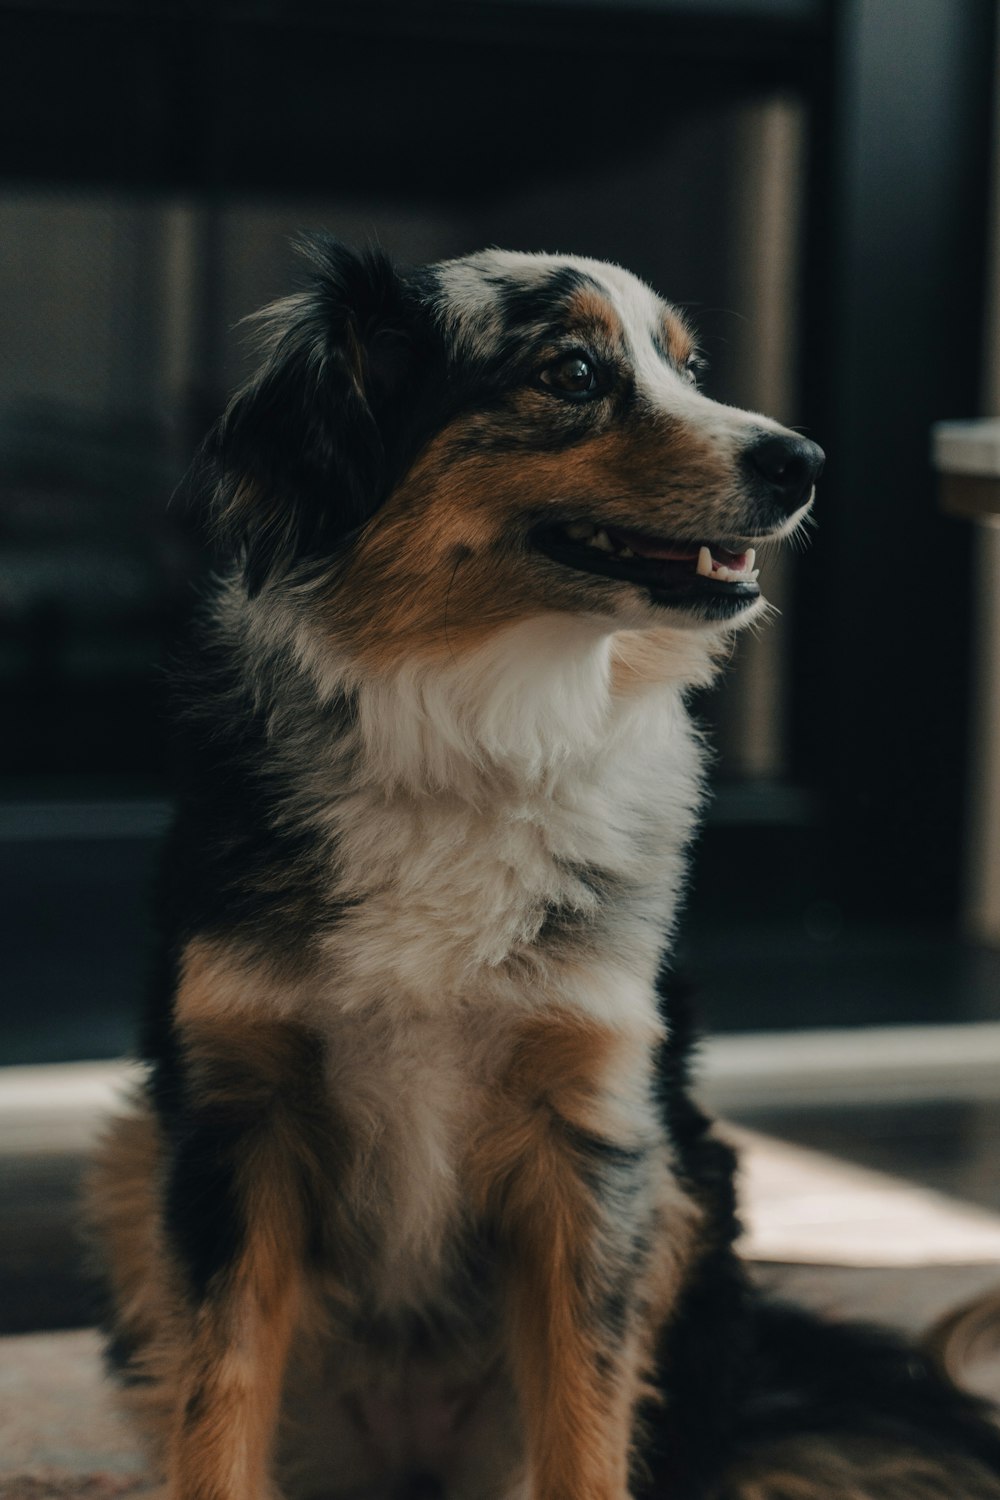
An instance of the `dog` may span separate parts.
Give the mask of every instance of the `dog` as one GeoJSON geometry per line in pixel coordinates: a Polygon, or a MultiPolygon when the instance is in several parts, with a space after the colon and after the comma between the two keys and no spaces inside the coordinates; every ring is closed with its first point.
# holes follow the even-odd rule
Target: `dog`
{"type": "Polygon", "coordinates": [[[823,453],[770,418],[719,404],[698,389],[698,352],[682,314],[621,268],[587,259],[491,251],[415,270],[318,240],[308,289],[260,315],[261,364],[205,442],[193,491],[220,565],[177,672],[180,786],[158,897],[162,933],[143,1044],[149,1077],[132,1110],[112,1127],[93,1175],[90,1216],[108,1269],[110,1353],[169,1500],[361,1500],[618,1500],[632,1492],[679,1500],[999,1500],[1000,1440],[982,1413],[918,1355],[881,1335],[831,1328],[756,1300],[736,1259],[732,1156],[687,1092],[691,1023],[662,976],[703,791],[704,749],[684,697],[712,680],[735,632],[765,612],[754,549],[793,535],[810,511],[823,453]]]}

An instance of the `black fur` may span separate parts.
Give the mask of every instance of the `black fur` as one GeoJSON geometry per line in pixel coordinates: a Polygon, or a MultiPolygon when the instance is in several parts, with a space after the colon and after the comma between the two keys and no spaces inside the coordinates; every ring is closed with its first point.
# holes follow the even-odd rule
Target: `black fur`
{"type": "Polygon", "coordinates": [[[941,1453],[966,1454],[1000,1476],[1000,1431],[985,1419],[987,1407],[950,1386],[922,1353],[884,1331],[861,1325],[824,1323],[797,1308],[762,1302],[753,1309],[751,1354],[746,1392],[742,1401],[736,1443],[739,1451],[789,1433],[857,1433],[932,1456],[941,1453]]]}
{"type": "Polygon", "coordinates": [[[593,277],[572,267],[560,267],[550,271],[528,287],[500,278],[489,278],[499,293],[499,305],[504,322],[511,335],[526,328],[537,327],[544,328],[549,335],[559,335],[565,331],[562,325],[553,320],[553,310],[568,303],[573,294],[583,290],[601,290],[593,277]]]}
{"type": "Polygon", "coordinates": [[[237,1167],[252,1144],[254,1120],[227,1117],[193,1104],[173,1115],[173,1146],[164,1202],[165,1227],[176,1247],[188,1277],[190,1292],[197,1303],[205,1298],[214,1277],[235,1262],[244,1240],[245,1222],[237,1186],[237,1167]]]}
{"type": "Polygon", "coordinates": [[[638,1476],[641,1500],[676,1494],[687,1500],[728,1500],[726,1478],[736,1465],[774,1442],[825,1436],[878,1441],[901,1452],[921,1454],[937,1462],[945,1475],[958,1459],[973,1459],[1000,1484],[1000,1434],[986,1405],[956,1389],[912,1346],[885,1331],[854,1324],[833,1325],[805,1311],[780,1304],[757,1293],[733,1248],[740,1229],[736,1209],[734,1152],[713,1135],[712,1123],[691,1099],[689,1074],[696,1043],[688,997],[664,984],[661,992],[669,1033],[661,1053],[659,1074],[663,1115],[686,1182],[693,1189],[706,1215],[698,1261],[660,1349],[660,1381],[666,1403],[646,1415],[650,1441],[638,1476]]]}
{"type": "Polygon", "coordinates": [[[220,550],[241,556],[251,597],[271,578],[312,562],[328,567],[330,559],[378,508],[421,444],[423,411],[440,412],[443,363],[440,339],[434,334],[416,274],[408,281],[378,249],[358,255],[331,241],[317,238],[303,244],[314,273],[309,292],[284,304],[280,322],[262,322],[264,365],[236,396],[204,446],[198,470],[200,497],[211,499],[220,550]]]}

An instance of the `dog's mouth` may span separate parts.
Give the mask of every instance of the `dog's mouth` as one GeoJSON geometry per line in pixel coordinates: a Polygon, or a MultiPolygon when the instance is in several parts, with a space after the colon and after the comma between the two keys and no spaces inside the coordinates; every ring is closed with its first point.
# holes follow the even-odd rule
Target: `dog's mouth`
{"type": "Polygon", "coordinates": [[[735,539],[694,541],[668,538],[638,530],[605,524],[577,521],[537,528],[532,537],[535,546],[553,561],[576,570],[629,582],[645,588],[655,604],[667,606],[699,603],[717,617],[736,612],[759,597],[753,547],[742,548],[735,539]]]}

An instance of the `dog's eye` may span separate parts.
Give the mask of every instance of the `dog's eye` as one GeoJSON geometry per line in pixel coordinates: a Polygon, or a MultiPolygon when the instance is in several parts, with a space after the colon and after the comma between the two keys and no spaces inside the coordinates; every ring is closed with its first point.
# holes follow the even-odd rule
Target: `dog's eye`
{"type": "Polygon", "coordinates": [[[543,369],[538,378],[543,385],[558,393],[574,397],[597,394],[603,387],[596,367],[589,359],[579,353],[564,357],[543,369]]]}

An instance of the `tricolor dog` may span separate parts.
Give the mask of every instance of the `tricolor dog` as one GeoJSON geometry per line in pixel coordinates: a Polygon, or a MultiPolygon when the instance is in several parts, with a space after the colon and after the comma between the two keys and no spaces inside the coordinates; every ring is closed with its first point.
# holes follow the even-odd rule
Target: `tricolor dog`
{"type": "Polygon", "coordinates": [[[108,1262],[111,1351],[169,1500],[432,1500],[619,1500],[642,1489],[669,1500],[998,1500],[1000,1441],[978,1411],[912,1351],[757,1303],[733,1254],[732,1160],[686,1092],[687,1020],[660,984],[702,792],[703,749],[684,695],[711,680],[734,632],[763,614],[759,550],[793,534],[809,511],[823,456],[817,445],[764,416],[719,404],[699,390],[694,339],[680,313],[621,268],[584,259],[492,251],[413,271],[324,241],[312,247],[312,284],[260,316],[262,366],[231,404],[201,455],[197,496],[220,563],[177,674],[181,782],[159,895],[162,941],[144,1041],[149,1078],[132,1112],[113,1127],[95,1174],[91,1213],[108,1262]]]}

